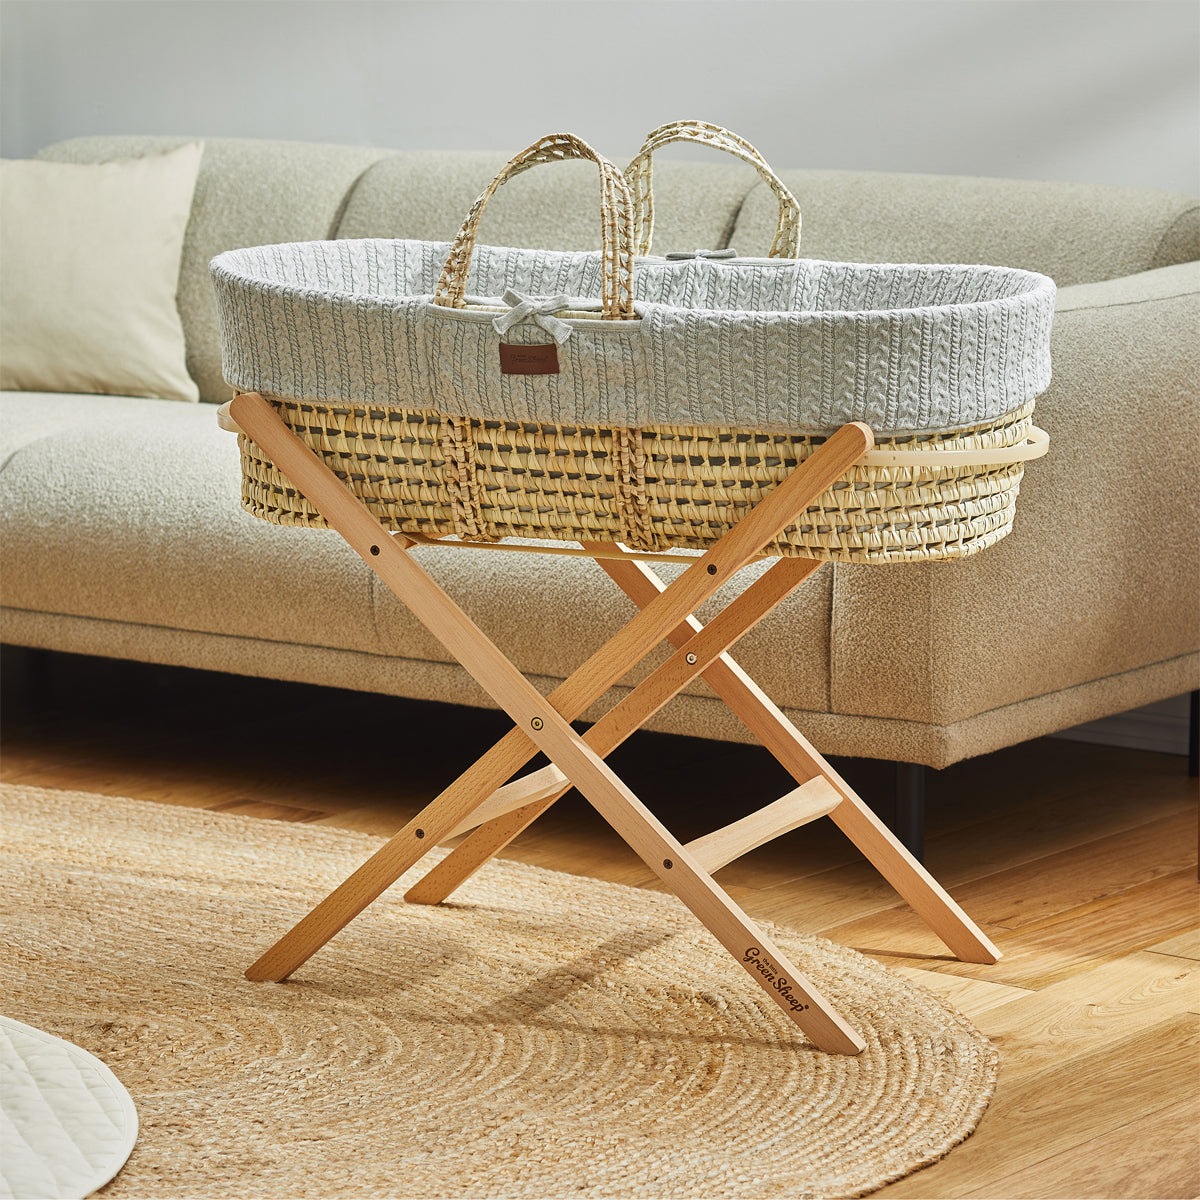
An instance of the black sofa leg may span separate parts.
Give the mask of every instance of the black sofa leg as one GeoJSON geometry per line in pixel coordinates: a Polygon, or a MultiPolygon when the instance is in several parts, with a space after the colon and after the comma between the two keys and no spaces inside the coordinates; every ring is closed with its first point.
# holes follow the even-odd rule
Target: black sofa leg
{"type": "Polygon", "coordinates": [[[925,767],[921,764],[896,762],[894,832],[900,841],[920,863],[924,860],[925,786],[925,767]]]}
{"type": "Polygon", "coordinates": [[[1200,776],[1200,690],[1193,690],[1190,694],[1188,757],[1188,775],[1193,778],[1200,776]]]}
{"type": "Polygon", "coordinates": [[[6,719],[17,720],[42,718],[52,706],[54,693],[54,678],[57,656],[53,651],[4,643],[0,652],[0,711],[6,719]]]}

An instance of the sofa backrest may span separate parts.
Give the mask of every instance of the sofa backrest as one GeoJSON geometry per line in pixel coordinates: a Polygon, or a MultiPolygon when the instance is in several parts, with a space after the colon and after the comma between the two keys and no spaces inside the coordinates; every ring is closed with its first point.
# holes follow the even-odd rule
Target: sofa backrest
{"type": "MultiPolygon", "coordinates": [[[[1050,274],[1061,286],[1113,278],[1200,257],[1200,202],[1178,194],[1104,186],[935,176],[808,170],[782,173],[803,211],[802,252],[806,257],[875,262],[970,262],[1023,267],[1050,274]]],[[[219,325],[207,266],[213,256],[227,249],[289,241],[352,237],[405,237],[450,241],[473,202],[506,160],[504,153],[398,152],[371,148],[242,139],[208,138],[185,240],[177,298],[188,346],[188,367],[206,401],[223,402],[231,392],[221,375],[219,325]]],[[[717,158],[710,162],[655,161],[655,252],[733,245],[742,254],[763,254],[770,243],[777,212],[772,194],[746,165],[717,158]]],[[[568,162],[526,171],[495,194],[482,221],[480,241],[503,245],[532,245],[552,249],[593,249],[599,245],[597,172],[591,163],[568,162]]],[[[113,136],[71,139],[40,150],[37,157],[68,162],[94,162],[164,151],[193,138],[113,136]]]]}
{"type": "MultiPolygon", "coordinates": [[[[798,200],[802,214],[802,253],[806,257],[839,261],[984,263],[1022,268],[1047,274],[1061,287],[1116,278],[1200,258],[1200,199],[1171,192],[1113,186],[932,175],[808,170],[779,173],[798,200]]],[[[769,247],[778,211],[774,196],[761,184],[748,195],[730,240],[741,254],[763,254],[769,247]]]]}
{"type": "MultiPolygon", "coordinates": [[[[454,237],[471,207],[509,157],[501,154],[425,152],[398,152],[371,166],[357,183],[339,223],[337,238],[385,237],[449,241],[454,237]]],[[[599,173],[591,162],[569,161],[538,166],[511,179],[492,196],[480,224],[480,243],[562,250],[600,248],[599,173]]],[[[669,163],[655,169],[655,251],[725,246],[755,176],[736,162],[720,161],[711,164],[669,163]]]]}

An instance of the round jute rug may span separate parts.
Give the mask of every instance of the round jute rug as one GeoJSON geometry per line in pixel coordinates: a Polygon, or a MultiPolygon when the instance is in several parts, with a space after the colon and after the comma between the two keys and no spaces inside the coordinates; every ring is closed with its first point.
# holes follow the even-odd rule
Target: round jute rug
{"type": "Polygon", "coordinates": [[[818,1053],[675,898],[504,862],[491,863],[443,907],[406,906],[398,886],[370,907],[284,985],[249,983],[241,974],[251,960],[369,855],[381,840],[353,833],[65,792],[8,787],[3,792],[5,1014],[83,1046],[107,1064],[134,1097],[142,1130],[129,1162],[102,1194],[114,1197],[836,1197],[861,1195],[941,1157],[973,1130],[992,1095],[997,1057],[984,1037],[943,1001],[850,949],[770,926],[769,933],[869,1041],[858,1058],[818,1053]]]}

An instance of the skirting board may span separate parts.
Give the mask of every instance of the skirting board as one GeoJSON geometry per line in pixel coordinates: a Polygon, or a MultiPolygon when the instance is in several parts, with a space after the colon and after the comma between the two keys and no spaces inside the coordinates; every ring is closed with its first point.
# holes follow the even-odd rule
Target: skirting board
{"type": "Polygon", "coordinates": [[[1077,726],[1052,735],[1058,738],[1180,755],[1188,754],[1189,695],[1185,694],[1077,726]]]}

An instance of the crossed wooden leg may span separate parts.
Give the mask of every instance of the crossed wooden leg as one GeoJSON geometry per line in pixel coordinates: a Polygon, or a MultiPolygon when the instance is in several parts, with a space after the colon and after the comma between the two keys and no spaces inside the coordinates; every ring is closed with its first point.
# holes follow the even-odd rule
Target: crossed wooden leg
{"type": "MultiPolygon", "coordinates": [[[[765,547],[872,445],[870,430],[858,425],[845,426],[668,587],[630,562],[615,561],[610,572],[639,605],[640,613],[545,699],[412,559],[403,538],[390,536],[352,492],[290,432],[262,396],[247,393],[232,401],[231,417],[264,451],[517,723],[512,730],[251,966],[248,978],[282,981],[428,851],[456,831],[484,824],[447,858],[449,872],[437,868],[410,893],[410,899],[439,900],[571,786],[575,785],[820,1049],[857,1054],[865,1045],[813,985],[786,960],[710,877],[710,870],[779,832],[829,811],[860,845],[906,853],[723,652],[818,566],[810,560],[782,559],[704,629],[689,614],[765,547]],[[684,847],[674,839],[603,761],[603,756],[702,671],[712,681],[730,674],[756,703],[747,723],[790,747],[790,758],[775,751],[802,786],[757,816],[684,847]],[[680,648],[583,738],[569,724],[666,636],[680,648]],[[504,785],[540,748],[554,766],[504,785]]],[[[908,876],[924,871],[912,861],[884,874],[922,894],[964,948],[977,931],[929,877],[917,888],[908,876]],[[940,917],[948,904],[957,918],[940,917]]],[[[985,940],[974,942],[974,952],[997,957],[985,940]]]]}
{"type": "MultiPolygon", "coordinates": [[[[803,788],[815,780],[824,780],[837,798],[828,815],[903,898],[917,912],[961,961],[992,964],[1002,956],[999,950],[788,719],[728,655],[722,653],[702,677],[803,788]]],[[[605,560],[599,564],[636,604],[644,606],[663,590],[663,582],[642,563],[605,560]]],[[[667,636],[677,646],[689,635],[678,628],[667,636]]],[[[688,630],[701,628],[693,616],[686,623],[688,630]]]]}
{"type": "MultiPolygon", "coordinates": [[[[687,846],[711,871],[771,839],[827,814],[961,961],[990,964],[1002,957],[999,950],[742,669],[724,651],[769,610],[759,612],[755,604],[768,581],[778,580],[776,605],[808,575],[813,560],[783,560],[705,627],[689,614],[668,636],[678,653],[591,728],[584,740],[605,757],[667,701],[653,685],[683,653],[720,697],[801,786],[750,817],[687,846]],[[783,591],[785,577],[792,587],[783,591]]],[[[552,765],[496,792],[465,825],[483,824],[406,893],[409,902],[440,903],[571,788],[571,784],[552,765]]],[[[639,607],[645,607],[666,589],[655,573],[642,563],[599,558],[595,560],[639,607]]],[[[671,689],[672,697],[686,680],[671,689]]]]}

